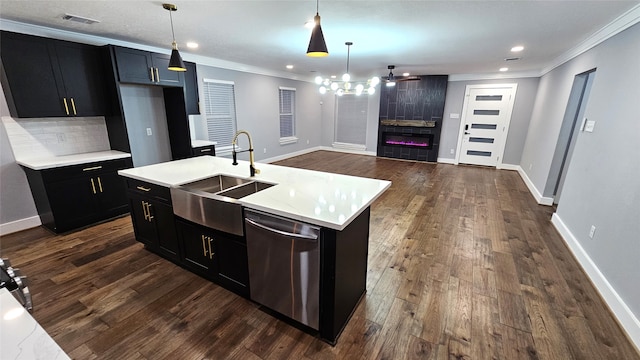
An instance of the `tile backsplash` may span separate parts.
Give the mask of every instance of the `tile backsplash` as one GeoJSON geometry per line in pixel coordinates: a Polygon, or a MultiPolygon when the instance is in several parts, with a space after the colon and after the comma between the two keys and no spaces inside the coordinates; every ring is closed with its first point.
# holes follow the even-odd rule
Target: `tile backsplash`
{"type": "Polygon", "coordinates": [[[2,122],[5,127],[14,155],[16,159],[37,158],[109,150],[110,146],[104,117],[45,118],[18,119],[3,115],[2,122]]]}

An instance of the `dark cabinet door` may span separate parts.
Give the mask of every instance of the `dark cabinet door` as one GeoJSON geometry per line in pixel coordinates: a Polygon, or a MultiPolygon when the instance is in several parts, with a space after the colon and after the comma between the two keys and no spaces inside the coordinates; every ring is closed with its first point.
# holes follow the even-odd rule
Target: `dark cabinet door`
{"type": "Polygon", "coordinates": [[[184,75],[185,77],[185,98],[186,104],[187,114],[191,115],[195,115],[200,114],[199,103],[199,97],[197,77],[197,73],[196,64],[191,62],[184,62],[187,69],[184,75]]]}
{"type": "Polygon", "coordinates": [[[96,197],[99,191],[99,187],[96,181],[86,177],[80,177],[52,183],[47,186],[47,192],[55,221],[55,232],[62,232],[85,225],[92,222],[97,216],[99,212],[99,208],[96,197]]]}
{"type": "Polygon", "coordinates": [[[2,32],[0,40],[0,54],[2,61],[2,77],[3,87],[10,110],[12,116],[23,118],[58,116],[66,116],[62,97],[57,90],[63,86],[62,81],[57,70],[58,64],[51,61],[54,50],[50,47],[50,40],[37,37],[7,32],[2,32]]]}
{"type": "Polygon", "coordinates": [[[170,55],[166,54],[151,53],[152,63],[156,70],[157,77],[156,82],[161,85],[172,86],[182,86],[184,83],[184,75],[180,72],[168,70],[169,60],[170,62],[170,55]]]}
{"type": "Polygon", "coordinates": [[[169,257],[175,260],[179,260],[179,248],[175,225],[175,218],[173,213],[173,209],[171,206],[157,202],[151,202],[151,214],[156,225],[158,242],[161,251],[169,257]]]}
{"type": "Polygon", "coordinates": [[[214,234],[207,228],[180,220],[177,220],[176,224],[182,247],[182,252],[184,259],[184,265],[210,279],[217,279],[218,269],[218,257],[214,234]]]}
{"type": "Polygon", "coordinates": [[[147,245],[154,247],[158,247],[157,235],[157,228],[150,210],[151,204],[146,197],[144,197],[133,191],[129,191],[129,197],[130,211],[135,235],[137,240],[147,245]]]}
{"type": "Polygon", "coordinates": [[[127,193],[125,180],[114,171],[99,174],[90,178],[90,181],[97,183],[99,200],[101,212],[108,217],[115,216],[124,212],[126,212],[127,204],[127,193]]]}
{"type": "Polygon", "coordinates": [[[67,99],[70,115],[79,116],[99,116],[106,114],[106,84],[104,64],[102,57],[102,53],[99,48],[92,46],[60,41],[55,41],[55,47],[64,86],[64,92],[67,99]]]}
{"type": "Polygon", "coordinates": [[[116,59],[118,75],[120,82],[144,84],[150,84],[154,82],[156,74],[155,74],[150,52],[120,47],[114,47],[114,51],[116,59]]]}
{"type": "Polygon", "coordinates": [[[245,296],[249,296],[249,282],[247,249],[245,244],[235,240],[232,237],[223,235],[218,233],[216,236],[216,242],[218,253],[218,281],[224,286],[232,290],[241,295],[245,296]]]}

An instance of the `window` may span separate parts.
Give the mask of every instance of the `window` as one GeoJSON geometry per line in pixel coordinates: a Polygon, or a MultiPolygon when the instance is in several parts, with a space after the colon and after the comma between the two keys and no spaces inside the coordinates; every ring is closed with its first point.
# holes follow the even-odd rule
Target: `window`
{"type": "Polygon", "coordinates": [[[346,94],[342,96],[336,96],[335,136],[333,146],[339,148],[345,148],[357,150],[366,150],[366,133],[367,125],[368,103],[369,97],[346,94]]]}
{"type": "Polygon", "coordinates": [[[291,88],[279,87],[279,111],[280,133],[280,144],[297,143],[297,138],[295,135],[295,89],[291,88]]]}
{"type": "Polygon", "coordinates": [[[231,152],[233,138],[236,132],[236,118],[234,88],[234,82],[207,79],[203,79],[204,88],[205,110],[206,121],[208,136],[209,140],[217,142],[216,149],[216,153],[224,154],[231,152]]]}

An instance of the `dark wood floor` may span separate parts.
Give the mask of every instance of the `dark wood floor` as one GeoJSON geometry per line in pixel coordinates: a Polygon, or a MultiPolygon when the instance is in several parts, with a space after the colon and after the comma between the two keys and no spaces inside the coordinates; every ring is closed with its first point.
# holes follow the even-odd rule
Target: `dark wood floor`
{"type": "Polygon", "coordinates": [[[410,162],[330,152],[317,152],[279,162],[283,165],[391,180],[394,184],[371,208],[371,227],[366,298],[359,305],[335,348],[262,312],[256,305],[146,251],[134,238],[129,216],[59,237],[39,228],[1,237],[1,256],[7,257],[29,277],[35,308],[34,316],[68,354],[75,359],[501,359],[640,359],[639,355],[628,340],[550,222],[553,208],[537,205],[517,173],[486,168],[410,162]]]}

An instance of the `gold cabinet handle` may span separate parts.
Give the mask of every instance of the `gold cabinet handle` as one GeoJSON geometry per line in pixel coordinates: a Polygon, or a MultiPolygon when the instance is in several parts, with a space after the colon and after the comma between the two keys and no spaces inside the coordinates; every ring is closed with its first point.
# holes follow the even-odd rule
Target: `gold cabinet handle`
{"type": "Polygon", "coordinates": [[[100,177],[97,177],[98,185],[99,185],[99,189],[102,194],[103,191],[103,187],[102,189],[101,181],[100,177]]]}
{"type": "Polygon", "coordinates": [[[142,207],[145,220],[149,220],[148,219],[147,209],[144,201],[141,201],[141,205],[142,207]]]}
{"type": "Polygon", "coordinates": [[[102,168],[102,166],[93,166],[95,167],[83,168],[82,171],[88,171],[97,170],[102,168]]]}
{"type": "Polygon", "coordinates": [[[208,152],[209,152],[213,149],[207,148],[209,149],[201,149],[200,151],[201,153],[208,152]]]}
{"type": "Polygon", "coordinates": [[[204,256],[206,257],[207,255],[207,250],[205,238],[206,240],[206,238],[203,234],[201,237],[202,241],[203,255],[204,256]]]}
{"type": "Polygon", "coordinates": [[[151,210],[151,204],[147,202],[146,205],[147,209],[148,217],[149,222],[151,222],[154,217],[153,215],[152,217],[151,210]]]}
{"type": "Polygon", "coordinates": [[[155,82],[153,67],[150,67],[151,81],[154,82],[155,82]]]}
{"type": "Polygon", "coordinates": [[[157,67],[155,68],[156,76],[156,82],[160,82],[159,72],[157,67]]]}
{"type": "Polygon", "coordinates": [[[91,180],[91,184],[93,193],[95,194],[97,193],[96,190],[94,180],[93,178],[89,179],[91,180]]]}
{"type": "Polygon", "coordinates": [[[147,192],[151,190],[150,188],[146,188],[142,186],[137,186],[136,188],[139,190],[147,192]]]}
{"type": "Polygon", "coordinates": [[[213,240],[213,238],[209,237],[208,240],[209,254],[209,258],[212,259],[213,259],[214,253],[211,248],[211,243],[213,240]]]}
{"type": "Polygon", "coordinates": [[[65,109],[66,115],[69,115],[69,111],[67,101],[65,96],[63,99],[63,101],[65,109]]]}
{"type": "Polygon", "coordinates": [[[70,98],[73,111],[73,114],[76,115],[77,115],[74,99],[72,97],[70,98]]]}

